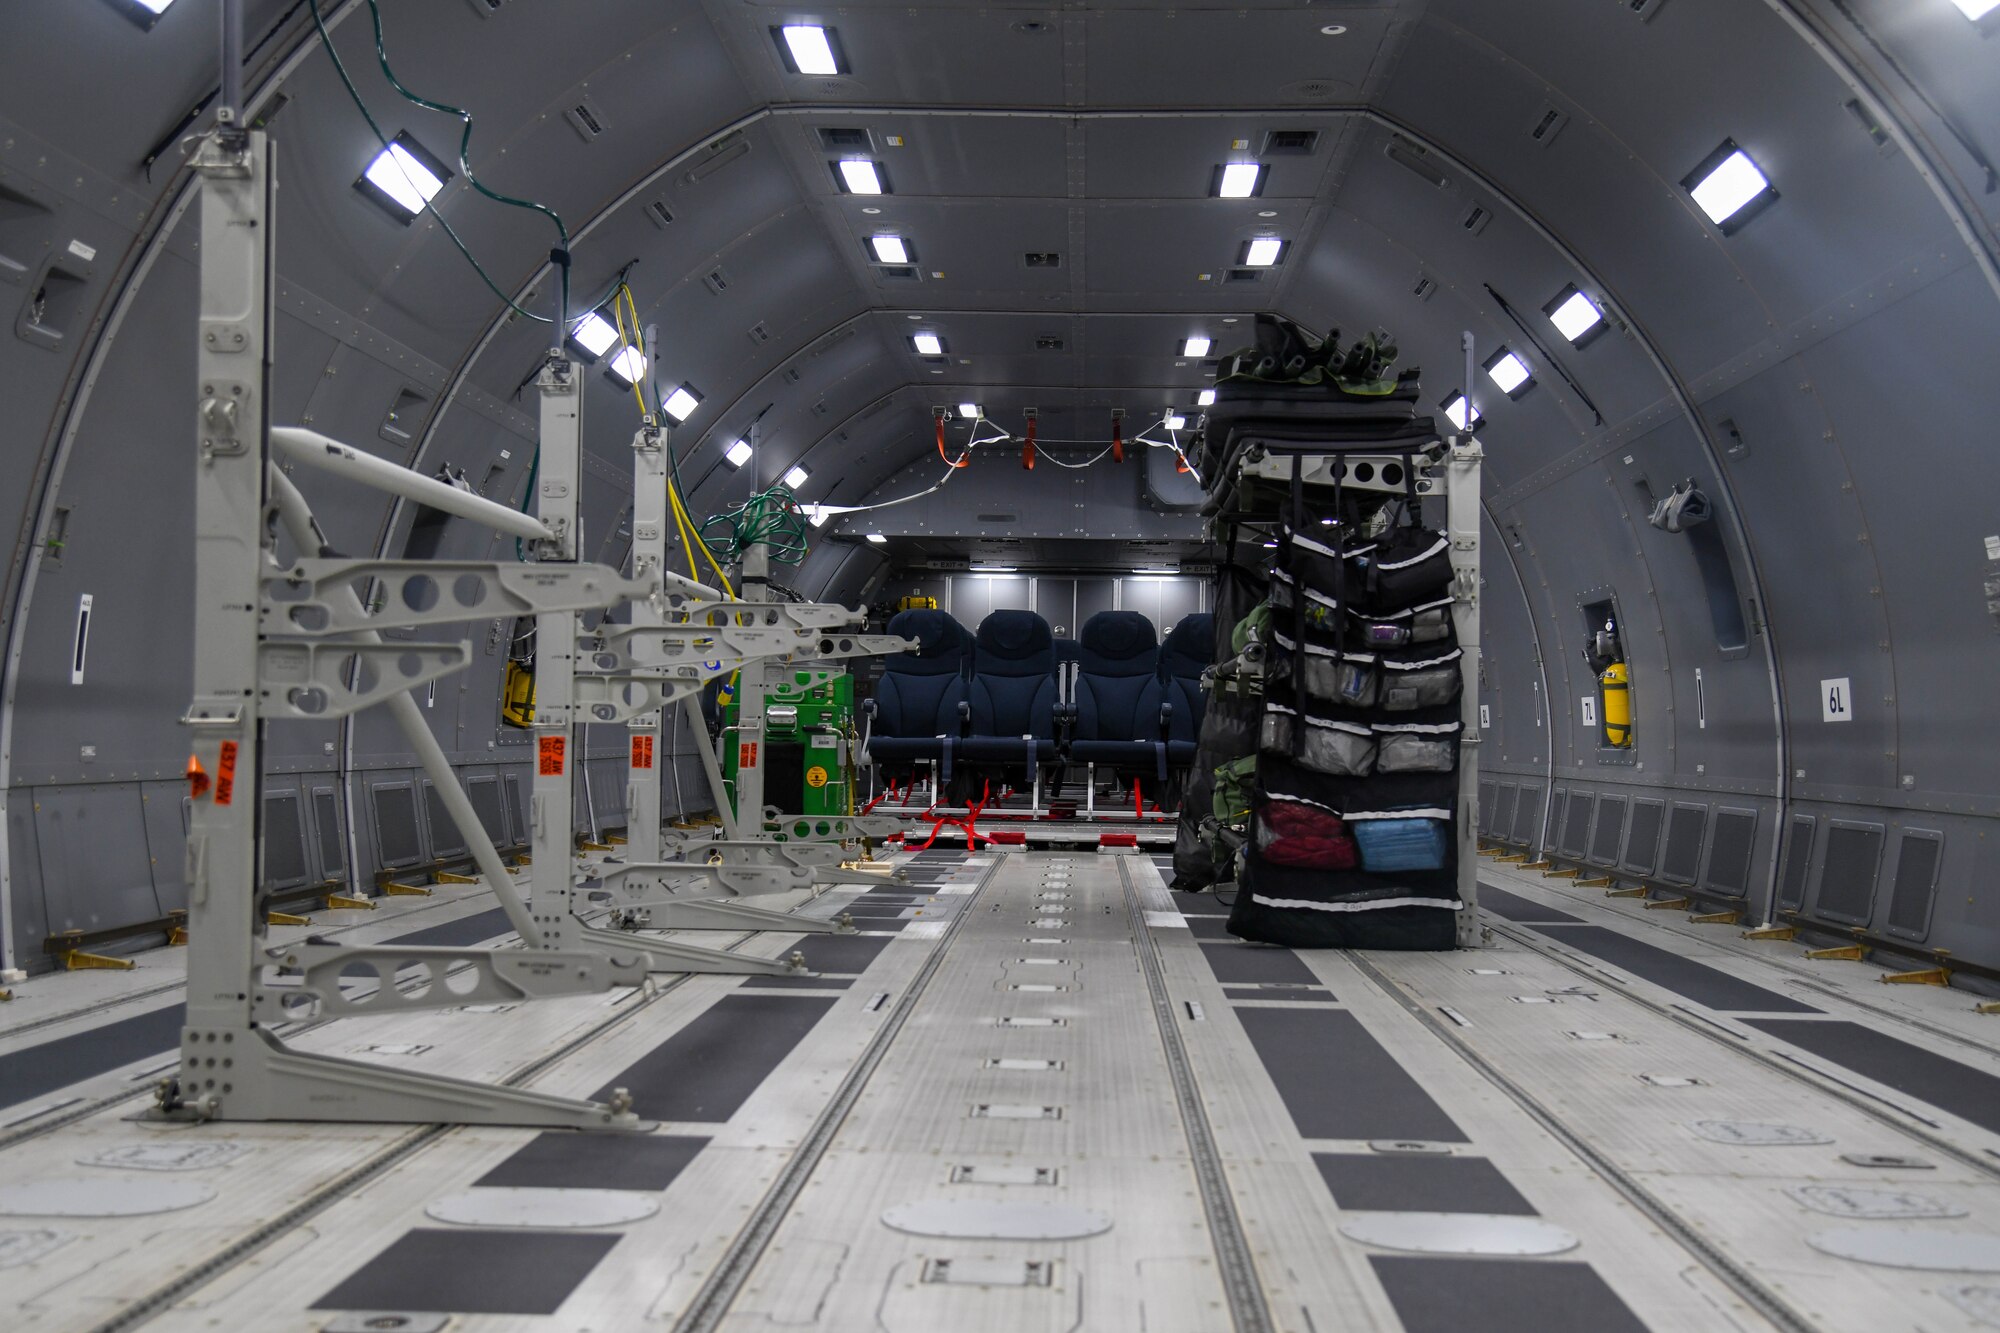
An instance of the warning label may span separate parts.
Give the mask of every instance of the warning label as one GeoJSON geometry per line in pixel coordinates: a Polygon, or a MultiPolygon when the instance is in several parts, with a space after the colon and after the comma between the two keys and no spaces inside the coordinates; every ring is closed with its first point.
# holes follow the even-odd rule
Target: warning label
{"type": "Polygon", "coordinates": [[[757,768],[758,764],[758,751],[759,747],[757,742],[742,742],[739,747],[738,768],[743,769],[757,768]]]}
{"type": "Polygon", "coordinates": [[[649,735],[636,735],[631,738],[631,768],[635,770],[651,770],[654,766],[654,754],[655,738],[649,735]]]}
{"type": "Polygon", "coordinates": [[[829,780],[828,770],[824,766],[814,765],[808,769],[805,776],[807,784],[814,789],[823,788],[829,780]]]}
{"type": "Polygon", "coordinates": [[[215,804],[228,805],[233,802],[234,782],[239,744],[232,740],[225,740],[221,742],[218,762],[218,771],[215,786],[215,804]]]}
{"type": "Polygon", "coordinates": [[[539,738],[537,748],[537,776],[550,777],[563,777],[566,745],[566,738],[558,735],[539,738]]]}

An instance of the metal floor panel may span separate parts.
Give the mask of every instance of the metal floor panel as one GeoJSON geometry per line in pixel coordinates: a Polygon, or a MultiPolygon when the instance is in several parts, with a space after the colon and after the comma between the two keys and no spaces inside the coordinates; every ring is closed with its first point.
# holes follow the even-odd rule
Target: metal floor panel
{"type": "MultiPolygon", "coordinates": [[[[1217,912],[1216,899],[1169,894],[1153,859],[1016,849],[923,858],[941,873],[916,893],[947,910],[890,933],[805,939],[838,974],[765,987],[731,977],[673,978],[651,993],[572,997],[488,1013],[436,1013],[325,1024],[296,1038],[308,1048],[489,1080],[553,1055],[531,1086],[572,1096],[625,1082],[664,1124],[647,1137],[327,1125],[152,1126],[111,1108],[0,1148],[0,1185],[141,1170],[83,1164],[103,1154],[221,1143],[249,1151],[185,1175],[217,1197],[163,1218],[0,1218],[0,1232],[58,1232],[60,1243],[4,1273],[22,1331],[87,1330],[165,1290],[133,1325],[173,1333],[244,1327],[312,1330],[366,1308],[449,1309],[468,1333],[566,1333],[586,1329],[751,1330],[1238,1333],[1791,1330],[1980,1329],[1945,1291],[2000,1277],[1912,1272],[1839,1259],[1806,1243],[1812,1233],[1859,1225],[2000,1234],[2000,1137],[1980,1127],[1991,1049],[1942,1015],[1949,994],[1875,996],[1723,948],[1656,920],[1512,880],[1512,917],[1578,919],[1542,932],[1499,917],[1492,948],[1440,955],[1268,950],[1203,937],[1175,909],[1217,912]],[[501,1188],[627,1190],[658,1202],[650,1217],[583,1231],[443,1226],[425,1212],[444,1197],[501,1188]],[[1623,961],[1654,949],[1741,987],[1828,1001],[1825,1015],[1756,1023],[1708,1010],[1623,961]],[[1482,1245],[1482,1217],[1529,1222],[1577,1245],[1541,1258],[1397,1251],[1343,1234],[1343,1227],[1422,1237],[1433,1214],[1482,1245]],[[1922,1207],[1941,1215],[1894,1223],[1842,1220],[1840,1209],[1922,1207]],[[1222,981],[1242,956],[1284,969],[1284,980],[1222,981]],[[1798,1126],[1813,1142],[1752,1147],[1759,1125],[1798,1126]],[[1920,1158],[1928,1170],[1855,1165],[1871,1155],[1920,1158]],[[1896,1067],[1861,1067],[1887,1034],[1896,1067]],[[1943,1086],[1933,1059],[1977,1081],[1943,1086]],[[1974,1120],[1937,1118],[1927,1093],[1974,1120]],[[1550,947],[1565,932],[1602,949],[1550,947]]],[[[722,936],[763,957],[791,952],[799,936],[722,936]]],[[[818,917],[876,896],[841,888],[805,905],[818,917]]]]}

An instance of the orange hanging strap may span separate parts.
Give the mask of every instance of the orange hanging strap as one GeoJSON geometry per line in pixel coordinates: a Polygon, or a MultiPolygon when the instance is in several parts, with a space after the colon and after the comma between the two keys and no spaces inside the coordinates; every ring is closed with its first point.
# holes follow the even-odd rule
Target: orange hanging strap
{"type": "Polygon", "coordinates": [[[1114,462],[1121,464],[1125,462],[1125,452],[1122,434],[1122,412],[1114,412],[1112,424],[1113,437],[1111,451],[1111,456],[1114,462]]]}
{"type": "Polygon", "coordinates": [[[946,451],[945,442],[945,431],[946,423],[945,418],[941,413],[936,416],[936,439],[937,449],[941,457],[951,468],[962,468],[969,465],[967,458],[963,457],[956,460],[952,459],[946,451]]]}
{"type": "Polygon", "coordinates": [[[1036,446],[1037,418],[1030,414],[1027,423],[1024,448],[1022,454],[1022,466],[1027,470],[1033,470],[1036,463],[1036,446]]]}

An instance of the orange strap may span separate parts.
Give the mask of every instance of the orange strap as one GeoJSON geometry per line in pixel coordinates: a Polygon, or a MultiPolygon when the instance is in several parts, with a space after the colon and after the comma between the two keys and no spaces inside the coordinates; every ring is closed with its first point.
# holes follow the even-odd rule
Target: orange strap
{"type": "Polygon", "coordinates": [[[968,460],[963,457],[954,461],[947,453],[945,447],[945,420],[940,416],[936,421],[936,439],[937,449],[941,457],[951,468],[962,468],[969,465],[968,460]]]}
{"type": "Polygon", "coordinates": [[[1024,448],[1022,454],[1022,466],[1027,470],[1033,470],[1036,462],[1036,453],[1035,440],[1037,428],[1037,421],[1033,418],[1029,418],[1027,425],[1024,448]]]}
{"type": "Polygon", "coordinates": [[[1122,464],[1125,460],[1124,443],[1122,437],[1122,419],[1113,417],[1113,438],[1111,454],[1114,462],[1122,464]]]}

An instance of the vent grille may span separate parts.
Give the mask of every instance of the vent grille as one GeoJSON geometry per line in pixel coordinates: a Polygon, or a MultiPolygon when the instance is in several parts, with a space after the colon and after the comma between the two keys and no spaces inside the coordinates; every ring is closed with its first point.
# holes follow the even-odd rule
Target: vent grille
{"type": "Polygon", "coordinates": [[[864,128],[846,127],[820,127],[817,132],[823,147],[832,151],[873,150],[872,132],[864,128]]]}
{"type": "Polygon", "coordinates": [[[1493,815],[1496,802],[1497,782],[1491,779],[1482,779],[1479,784],[1478,806],[1479,816],[1477,827],[1480,833],[1487,834],[1491,832],[1493,815]]]}
{"type": "Polygon", "coordinates": [[[519,844],[530,842],[530,822],[528,818],[524,787],[520,773],[507,773],[504,779],[506,786],[506,808],[512,821],[510,842],[519,844]]]}
{"type": "Polygon", "coordinates": [[[747,335],[754,344],[761,344],[769,342],[772,336],[766,324],[760,321],[747,331],[747,335]]]}
{"type": "Polygon", "coordinates": [[[1803,904],[1812,855],[1817,816],[1799,815],[1792,818],[1780,877],[1779,904],[1781,908],[1797,911],[1803,904]]]}
{"type": "Polygon", "coordinates": [[[307,877],[302,807],[297,793],[284,793],[267,796],[264,802],[263,881],[265,887],[275,889],[293,887],[304,883],[307,877]]]}
{"type": "Polygon", "coordinates": [[[1593,798],[1589,792],[1571,791],[1568,796],[1565,820],[1559,846],[1563,853],[1572,857],[1581,857],[1587,849],[1593,798]]]}
{"type": "Polygon", "coordinates": [[[469,778],[466,783],[467,796],[489,840],[498,846],[505,846],[509,842],[501,800],[498,778],[491,776],[469,778]]]}
{"type": "Polygon", "coordinates": [[[565,119],[585,142],[594,141],[604,133],[605,125],[598,113],[586,102],[577,102],[563,112],[565,119]]]}
{"type": "Polygon", "coordinates": [[[1547,103],[1542,109],[1529,129],[1529,138],[1539,146],[1546,147],[1553,143],[1569,120],[1568,114],[1552,103],[1547,103]]]}
{"type": "Polygon", "coordinates": [[[1696,879],[1708,816],[1707,806],[1676,803],[1670,812],[1665,847],[1658,877],[1675,883],[1692,884],[1696,879]]]}
{"type": "Polygon", "coordinates": [[[1542,789],[1537,786],[1522,786],[1519,790],[1519,799],[1515,814],[1513,841],[1524,846],[1532,845],[1537,836],[1542,796],[1542,789]]]}
{"type": "Polygon", "coordinates": [[[1428,301],[1438,290],[1438,283],[1427,275],[1420,275],[1413,288],[1413,293],[1420,301],[1428,301]]]}
{"type": "Polygon", "coordinates": [[[1056,252],[1027,252],[1024,256],[1025,267],[1032,269],[1055,269],[1061,267],[1061,255],[1056,252]]]}
{"type": "Polygon", "coordinates": [[[392,868],[414,864],[423,857],[417,824],[414,792],[409,782],[375,785],[371,789],[378,857],[382,866],[392,868]]]}
{"type": "Polygon", "coordinates": [[[1265,270],[1257,269],[1239,268],[1228,270],[1225,277],[1225,283],[1252,283],[1259,282],[1263,279],[1265,270]]]}
{"type": "Polygon", "coordinates": [[[1609,866],[1616,862],[1625,824],[1627,801],[1626,797],[1605,795],[1599,797],[1588,859],[1594,864],[1609,866]]]}
{"type": "Polygon", "coordinates": [[[1461,225],[1464,230],[1473,235],[1480,235],[1491,221],[1491,212],[1483,206],[1473,205],[1462,219],[1461,225]]]}
{"type": "Polygon", "coordinates": [[[654,200],[646,205],[644,211],[648,219],[657,227],[664,229],[674,221],[674,216],[663,200],[654,200]]]}
{"type": "Polygon", "coordinates": [[[1870,918],[1883,847],[1885,830],[1882,825],[1836,820],[1829,822],[1829,834],[1821,868],[1817,908],[1820,915],[1857,924],[1866,923],[1870,918]]]}
{"type": "Polygon", "coordinates": [[[315,789],[312,798],[313,814],[319,854],[319,867],[322,875],[330,878],[344,873],[346,866],[345,848],[338,817],[338,807],[334,791],[327,789],[315,789]]]}
{"type": "Polygon", "coordinates": [[[453,821],[435,784],[425,780],[424,785],[425,806],[434,855],[443,857],[463,854],[466,850],[464,838],[453,821]]]}
{"type": "Polygon", "coordinates": [[[1320,131],[1312,130],[1275,130],[1267,133],[1264,146],[1264,155],[1309,155],[1315,151],[1320,131]]]}
{"type": "Polygon", "coordinates": [[[1401,137],[1393,137],[1383,150],[1389,158],[1436,188],[1442,189],[1449,183],[1449,177],[1435,164],[1426,150],[1401,137]]]}
{"type": "Polygon", "coordinates": [[[1664,815],[1664,803],[1657,800],[1635,799],[1632,805],[1626,842],[1621,862],[1624,869],[1641,874],[1651,874],[1656,865],[1664,815]]]}
{"type": "Polygon", "coordinates": [[[1757,810],[1723,808],[1716,811],[1705,882],[1707,886],[1733,897],[1742,897],[1747,889],[1758,816],[1757,810]]]}
{"type": "Polygon", "coordinates": [[[904,265],[902,266],[878,266],[875,271],[881,280],[911,281],[921,281],[919,270],[914,266],[904,265]]]}
{"type": "Polygon", "coordinates": [[[1515,808],[1520,789],[1515,784],[1502,784],[1498,789],[1490,827],[1494,837],[1512,841],[1515,808]]]}
{"type": "Polygon", "coordinates": [[[1934,830],[1905,830],[1899,841],[1899,851],[1887,925],[1892,933],[1920,939],[1927,934],[1943,850],[1943,834],[1934,830]]]}
{"type": "Polygon", "coordinates": [[[703,284],[712,292],[719,295],[729,287],[730,281],[724,270],[718,267],[705,275],[702,280],[703,284]]]}

